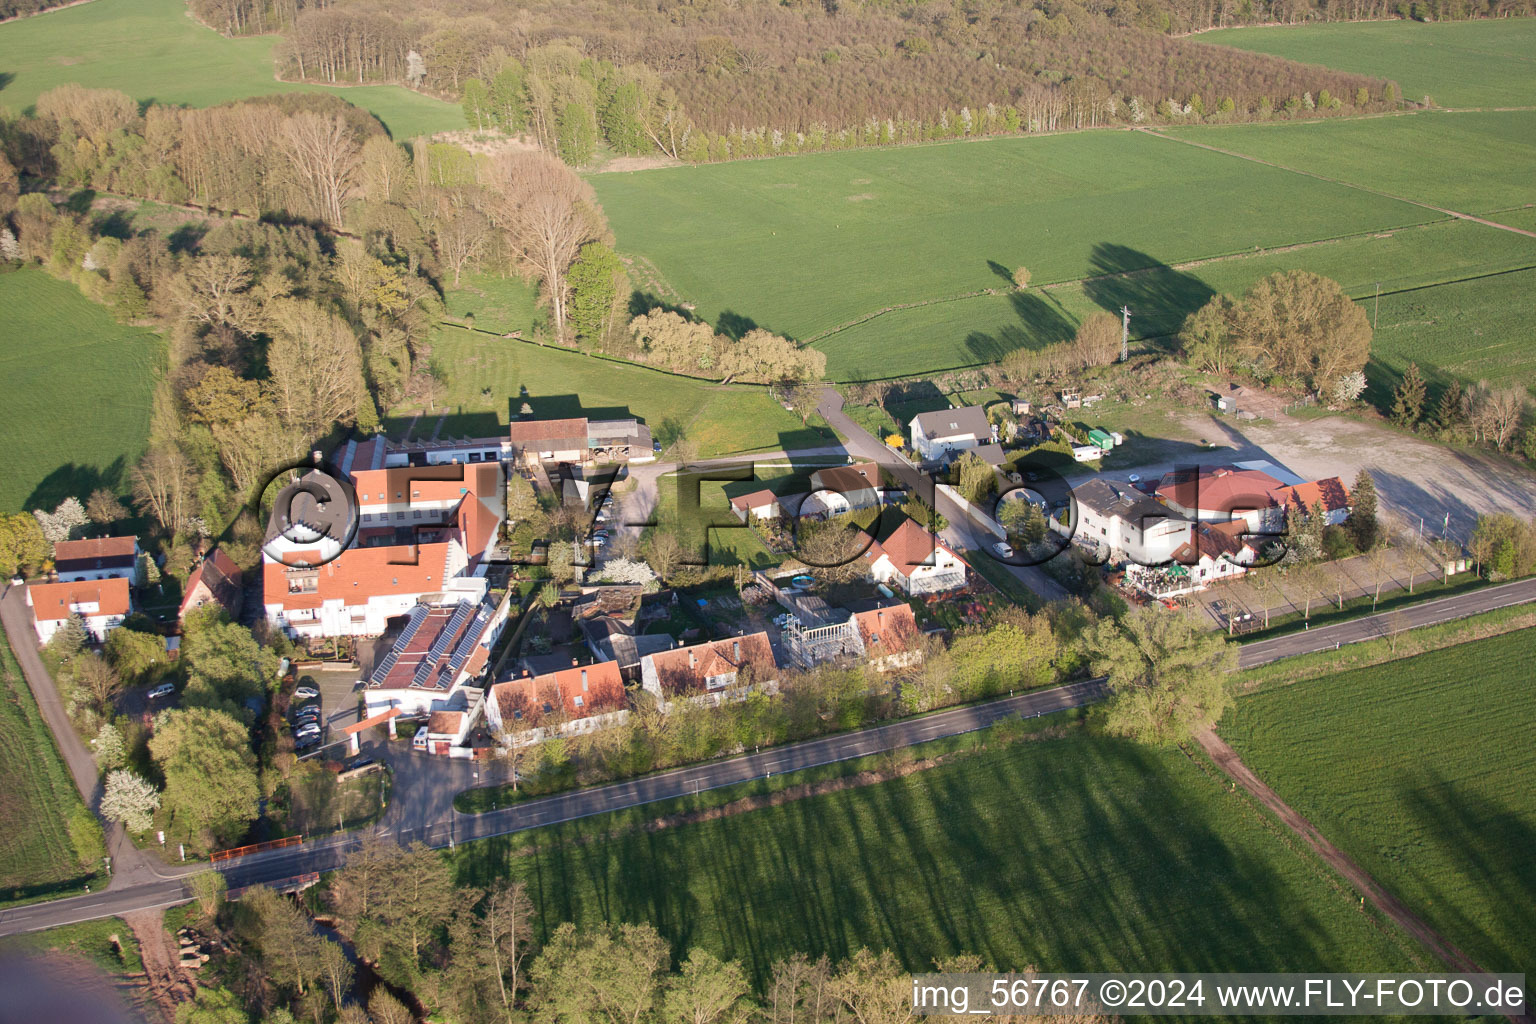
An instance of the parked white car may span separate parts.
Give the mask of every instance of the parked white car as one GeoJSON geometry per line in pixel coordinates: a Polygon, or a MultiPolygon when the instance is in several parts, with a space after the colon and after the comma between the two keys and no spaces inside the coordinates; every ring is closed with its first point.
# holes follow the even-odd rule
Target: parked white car
{"type": "Polygon", "coordinates": [[[167,682],[157,686],[148,693],[148,698],[152,700],[164,698],[170,696],[175,693],[175,688],[174,684],[167,682]]]}

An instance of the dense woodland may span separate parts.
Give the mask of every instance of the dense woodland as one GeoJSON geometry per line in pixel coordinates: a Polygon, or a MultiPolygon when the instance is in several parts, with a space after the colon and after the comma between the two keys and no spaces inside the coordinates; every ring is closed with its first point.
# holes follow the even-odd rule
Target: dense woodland
{"type": "MultiPolygon", "coordinates": [[[[574,165],[588,161],[599,138],[620,155],[656,153],[697,160],[1113,123],[1261,118],[1288,113],[1380,108],[1395,101],[1395,91],[1384,82],[1169,36],[1157,19],[1125,8],[934,2],[901,7],[773,4],[648,6],[591,3],[527,8],[510,17],[488,0],[411,4],[390,0],[344,0],[298,11],[277,51],[283,77],[340,83],[390,81],[461,99],[475,126],[527,133],[574,165]]],[[[254,16],[198,5],[208,23],[235,31],[254,16]]]]}

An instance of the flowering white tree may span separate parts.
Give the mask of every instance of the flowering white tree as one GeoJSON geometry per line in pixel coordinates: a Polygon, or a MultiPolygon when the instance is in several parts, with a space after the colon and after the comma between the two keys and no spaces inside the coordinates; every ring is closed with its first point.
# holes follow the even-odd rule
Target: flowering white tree
{"type": "Polygon", "coordinates": [[[657,577],[655,571],[644,561],[627,558],[617,558],[604,563],[600,573],[600,578],[609,583],[643,585],[653,583],[657,577]]]}
{"type": "Polygon", "coordinates": [[[77,537],[90,522],[83,507],[77,498],[69,497],[60,503],[51,514],[42,510],[35,510],[34,515],[37,519],[47,540],[52,543],[68,540],[77,537]]]}
{"type": "Polygon", "coordinates": [[[1355,401],[1365,390],[1367,383],[1364,373],[1360,371],[1352,371],[1341,376],[1334,381],[1329,391],[1329,397],[1333,405],[1343,406],[1355,401]]]}
{"type": "Polygon", "coordinates": [[[99,769],[109,772],[120,768],[126,763],[127,755],[126,746],[121,732],[110,722],[102,724],[93,742],[95,755],[99,769]]]}
{"type": "Polygon", "coordinates": [[[150,827],[154,811],[160,806],[160,794],[151,782],[129,769],[117,769],[108,774],[100,806],[102,814],[110,820],[121,822],[132,832],[142,833],[150,827]]]}
{"type": "Polygon", "coordinates": [[[426,67],[423,59],[418,52],[413,49],[406,54],[407,66],[406,77],[410,85],[414,88],[419,88],[426,76],[426,67]]]}
{"type": "Polygon", "coordinates": [[[9,227],[0,228],[0,259],[11,262],[20,262],[24,257],[24,253],[15,235],[9,227]]]}

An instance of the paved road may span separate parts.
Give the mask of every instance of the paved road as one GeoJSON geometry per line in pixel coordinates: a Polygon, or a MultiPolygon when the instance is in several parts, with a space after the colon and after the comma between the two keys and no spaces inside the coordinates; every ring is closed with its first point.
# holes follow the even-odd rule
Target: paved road
{"type": "Polygon", "coordinates": [[[1380,614],[1246,644],[1240,649],[1239,666],[1245,668],[1300,654],[1314,652],[1387,636],[1395,630],[1434,625],[1501,608],[1536,601],[1536,577],[1485,588],[1465,594],[1426,602],[1389,613],[1380,614]]]}
{"type": "MultiPolygon", "coordinates": [[[[1011,716],[1030,716],[1082,706],[1103,698],[1103,682],[1093,679],[835,736],[830,736],[606,786],[554,795],[474,817],[449,812],[442,818],[409,826],[392,815],[381,827],[382,834],[443,848],[464,840],[502,835],[714,789],[771,775],[823,765],[976,730],[1011,716]]],[[[0,912],[0,935],[29,931],[181,901],[179,882],[156,879],[93,894],[0,912]]],[[[221,868],[233,887],[335,868],[357,836],[341,834],[296,847],[250,855],[221,868]]],[[[1248,646],[1239,660],[1246,667],[1386,634],[1393,616],[1384,614],[1248,646]]],[[[1402,612],[1413,626],[1440,623],[1497,608],[1536,600],[1536,580],[1525,580],[1435,600],[1402,612]]]]}
{"type": "MultiPolygon", "coordinates": [[[[834,388],[823,389],[818,411],[844,438],[847,452],[874,462],[887,469],[915,494],[925,495],[934,490],[932,480],[897,455],[880,440],[853,421],[843,411],[843,398],[834,388]]],[[[934,491],[934,505],[949,523],[941,538],[953,548],[982,552],[979,557],[992,557],[985,552],[997,539],[987,527],[974,520],[969,511],[943,493],[934,491]]],[[[997,561],[997,565],[1013,575],[1024,586],[1047,600],[1058,600],[1070,596],[1062,586],[1037,566],[1023,566],[997,561]]]]}

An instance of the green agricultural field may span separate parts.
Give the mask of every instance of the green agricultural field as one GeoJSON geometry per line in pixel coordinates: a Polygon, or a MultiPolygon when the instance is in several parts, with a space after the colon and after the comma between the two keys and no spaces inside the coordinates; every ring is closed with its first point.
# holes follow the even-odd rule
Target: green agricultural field
{"type": "Polygon", "coordinates": [[[1199,40],[1397,81],[1407,98],[1418,101],[1428,94],[1440,106],[1514,106],[1531,104],[1536,97],[1536,64],[1529,59],[1536,48],[1536,19],[1499,19],[1425,24],[1413,21],[1231,29],[1203,34],[1199,40]]]}
{"type": "Polygon", "coordinates": [[[1215,147],[1404,198],[1466,213],[1481,213],[1536,202],[1536,110],[1486,112],[1430,112],[1395,117],[1176,128],[1166,132],[1174,138],[1215,147]]]}
{"type": "MultiPolygon", "coordinates": [[[[1422,208],[1140,133],[1102,131],[897,149],[851,152],[592,176],[622,250],[637,257],[641,287],[653,267],[661,290],[696,305],[700,314],[723,329],[738,329],[750,322],[804,341],[888,307],[1007,287],[1013,267],[1028,265],[1037,285],[1273,246],[1396,228],[1440,218],[1422,208]]],[[[1008,349],[1061,331],[1056,310],[1024,310],[1025,332],[1008,349]]],[[[873,366],[885,376],[924,369],[888,350],[873,366]]],[[[823,346],[841,372],[871,358],[845,358],[830,338],[823,346]]],[[[928,351],[926,338],[906,338],[900,353],[928,351]]],[[[954,364],[948,352],[926,366],[954,364]]],[[[996,357],[987,351],[965,361],[996,357]]]]}
{"type": "Polygon", "coordinates": [[[826,337],[820,344],[829,352],[829,373],[842,380],[888,376],[893,361],[923,371],[975,364],[1022,346],[1034,347],[1065,337],[1088,313],[1131,306],[1133,338],[1166,338],[1176,333],[1185,317],[1218,292],[1241,293],[1259,278],[1279,270],[1307,269],[1336,280],[1369,310],[1378,282],[1383,294],[1375,354],[1380,363],[1400,370],[1410,358],[1476,379],[1478,375],[1536,381],[1536,352],[1528,353],[1505,325],[1525,309],[1524,293],[1512,290],[1502,295],[1503,307],[1482,301],[1495,287],[1453,282],[1536,266],[1536,239],[1463,221],[1445,220],[1389,232],[1370,232],[1315,245],[1219,259],[1190,266],[1157,268],[1134,275],[1036,288],[1022,295],[989,295],[894,311],[826,337]],[[1507,357],[1503,363],[1472,365],[1484,337],[1498,337],[1507,357]],[[1465,330],[1447,333],[1438,325],[1460,323],[1465,330]]]}
{"type": "Polygon", "coordinates": [[[1536,352],[1531,343],[1531,324],[1536,321],[1536,270],[1526,270],[1383,297],[1372,363],[1387,370],[1394,381],[1412,359],[1433,379],[1454,376],[1466,381],[1514,381],[1530,386],[1536,383],[1536,352]]]}
{"type": "Polygon", "coordinates": [[[1378,929],[1316,863],[1278,835],[1274,826],[1178,750],[1159,751],[1070,731],[1066,737],[1003,745],[894,781],[825,795],[703,823],[609,835],[613,823],[602,817],[538,832],[531,843],[489,841],[463,845],[455,856],[461,880],[475,884],[506,871],[528,883],[545,933],[560,922],[650,921],[682,951],[697,946],[741,961],[760,985],[773,961],[797,950],[838,959],[862,947],[890,948],[913,970],[958,952],[973,952],[998,968],[1243,970],[1262,964],[1267,969],[1396,970],[1409,966],[1406,940],[1378,929]]]}
{"type": "Polygon", "coordinates": [[[278,82],[275,78],[272,57],[275,36],[228,39],[190,18],[183,0],[95,0],[86,4],[0,25],[0,53],[4,54],[5,85],[0,90],[0,105],[24,111],[46,90],[68,82],[121,90],[141,101],[208,106],[242,98],[291,91],[329,91],[376,114],[396,139],[467,127],[460,107],[395,86],[378,85],[335,88],[278,82]]]}
{"type": "MultiPolygon", "coordinates": [[[[447,390],[437,414],[449,409],[443,436],[488,436],[500,433],[521,404],[521,388],[527,388],[528,402],[537,416],[637,416],[650,426],[653,436],[667,444],[680,435],[690,438],[704,456],[743,451],[809,447],[830,443],[826,432],[802,427],[799,419],[771,399],[764,388],[716,385],[569,351],[445,326],[434,337],[432,361],[447,375],[447,390]]],[[[418,410],[395,409],[388,424],[392,432],[401,432],[418,410]]],[[[431,435],[437,416],[423,414],[412,436],[431,435]]]]}
{"type": "Polygon", "coordinates": [[[1529,666],[1536,655],[1536,634],[1523,630],[1373,667],[1274,688],[1240,700],[1220,729],[1252,769],[1336,844],[1446,937],[1488,970],[1525,970],[1536,960],[1536,857],[1536,745],[1531,742],[1530,706],[1536,692],[1529,666]]]}
{"type": "Polygon", "coordinates": [[[100,828],[82,802],[18,666],[5,634],[0,630],[0,817],[12,824],[6,842],[0,846],[0,904],[75,891],[96,880],[96,864],[83,870],[71,832],[71,822],[94,837],[95,846],[103,847],[100,828]]]}
{"type": "Polygon", "coordinates": [[[6,381],[8,398],[0,425],[0,445],[12,455],[0,480],[0,510],[10,512],[54,505],[68,495],[84,499],[99,485],[126,492],[128,469],[141,456],[148,433],[154,380],[163,360],[163,341],[154,332],[114,322],[104,308],[86,299],[72,284],[56,280],[37,268],[0,274],[0,378],[6,381]]]}

